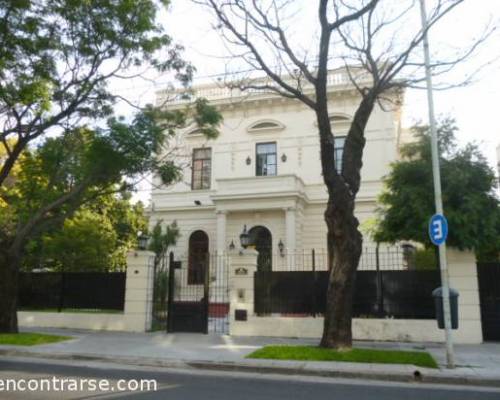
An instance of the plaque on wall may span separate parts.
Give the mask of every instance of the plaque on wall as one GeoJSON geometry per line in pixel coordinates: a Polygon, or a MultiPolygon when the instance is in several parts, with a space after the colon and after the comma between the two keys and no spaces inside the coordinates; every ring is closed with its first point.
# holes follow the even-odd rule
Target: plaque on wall
{"type": "Polygon", "coordinates": [[[174,261],[173,264],[173,268],[176,269],[181,269],[182,263],[181,261],[174,261]]]}
{"type": "Polygon", "coordinates": [[[235,270],[235,275],[246,275],[248,274],[248,270],[245,268],[241,267],[236,269],[235,270]]]}

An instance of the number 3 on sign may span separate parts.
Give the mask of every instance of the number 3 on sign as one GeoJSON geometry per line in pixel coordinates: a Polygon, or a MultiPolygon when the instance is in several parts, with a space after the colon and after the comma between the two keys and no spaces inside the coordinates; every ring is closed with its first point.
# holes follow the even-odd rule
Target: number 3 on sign
{"type": "Polygon", "coordinates": [[[448,234],[448,226],[446,218],[440,214],[435,214],[431,219],[429,223],[429,236],[432,243],[439,246],[445,242],[448,234]]]}

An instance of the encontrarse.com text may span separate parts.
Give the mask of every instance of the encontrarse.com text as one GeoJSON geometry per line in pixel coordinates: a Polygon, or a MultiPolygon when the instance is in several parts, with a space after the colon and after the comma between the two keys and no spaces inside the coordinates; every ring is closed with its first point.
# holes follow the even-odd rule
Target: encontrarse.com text
{"type": "Polygon", "coordinates": [[[52,392],[109,392],[132,391],[157,391],[157,381],[154,379],[142,379],[138,380],[134,379],[127,380],[121,379],[114,382],[107,379],[67,378],[54,377],[50,378],[28,379],[0,379],[0,392],[37,392],[41,391],[52,392]]]}

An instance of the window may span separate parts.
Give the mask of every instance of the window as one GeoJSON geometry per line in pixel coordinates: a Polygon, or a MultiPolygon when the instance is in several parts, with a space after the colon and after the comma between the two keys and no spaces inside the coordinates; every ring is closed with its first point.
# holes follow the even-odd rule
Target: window
{"type": "Polygon", "coordinates": [[[256,145],[256,176],[272,176],[277,175],[277,158],[276,143],[260,143],[256,145]]]}
{"type": "Polygon", "coordinates": [[[335,167],[338,174],[342,174],[342,162],[343,152],[346,138],[345,136],[335,137],[334,147],[335,167]]]}
{"type": "Polygon", "coordinates": [[[211,178],[211,148],[201,148],[199,149],[194,149],[193,152],[192,175],[192,190],[208,189],[210,188],[211,178]]]}

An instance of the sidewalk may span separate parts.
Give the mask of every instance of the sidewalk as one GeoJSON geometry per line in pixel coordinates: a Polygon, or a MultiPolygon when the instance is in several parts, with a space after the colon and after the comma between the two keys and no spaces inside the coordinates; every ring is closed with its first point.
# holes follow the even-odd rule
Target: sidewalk
{"type": "Polygon", "coordinates": [[[244,359],[246,355],[267,344],[317,344],[316,340],[281,338],[240,337],[194,334],[134,333],[80,331],[60,329],[35,329],[35,331],[74,336],[73,340],[57,343],[30,347],[22,346],[0,346],[0,356],[24,356],[57,359],[89,359],[116,362],[123,364],[177,368],[206,368],[211,369],[268,373],[276,373],[401,381],[420,381],[432,383],[469,384],[500,387],[500,343],[487,343],[479,345],[455,345],[457,368],[450,371],[444,367],[445,359],[444,346],[437,344],[424,344],[385,342],[356,342],[356,346],[363,347],[411,350],[425,350],[431,353],[442,367],[437,370],[405,365],[368,364],[360,363],[285,361],[244,359]]]}

